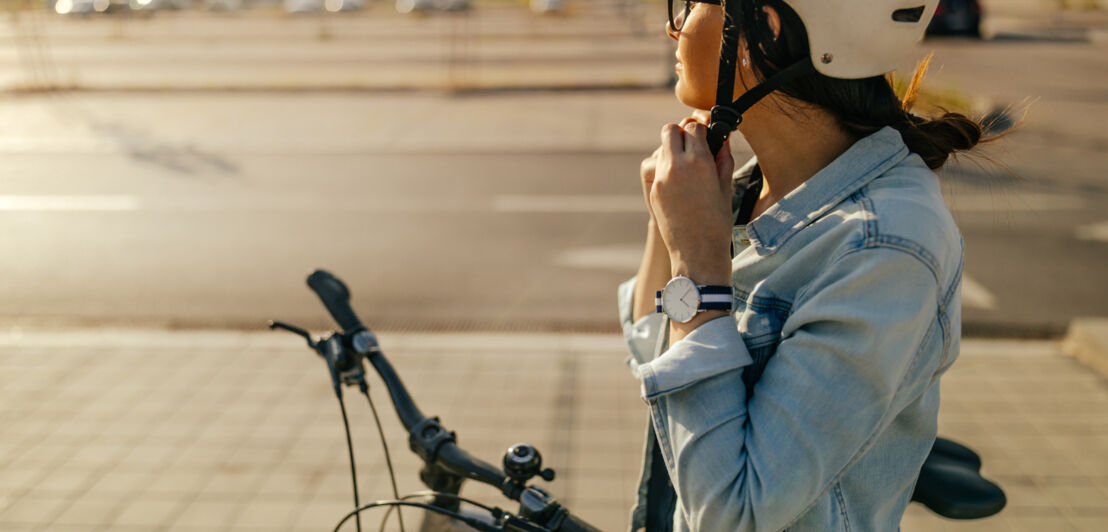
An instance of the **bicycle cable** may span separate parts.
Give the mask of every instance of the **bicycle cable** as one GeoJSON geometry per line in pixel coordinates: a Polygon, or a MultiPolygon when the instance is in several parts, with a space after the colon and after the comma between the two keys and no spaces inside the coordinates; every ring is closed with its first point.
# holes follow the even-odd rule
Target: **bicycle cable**
{"type": "MultiPolygon", "coordinates": [[[[359,498],[354,455],[351,436],[347,414],[341,393],[338,397],[343,420],[348,450],[351,473],[353,486],[353,490],[355,509],[359,508],[360,503],[359,498]]],[[[356,528],[358,532],[361,532],[361,524],[360,517],[355,510],[356,522],[356,528]]]]}
{"type": "MultiPolygon", "coordinates": [[[[385,435],[374,403],[368,390],[368,387],[363,380],[359,387],[362,393],[366,398],[369,404],[381,441],[393,492],[394,498],[398,500],[404,500],[399,495],[396,479],[385,435]]],[[[401,532],[405,532],[405,528],[401,511],[397,507],[397,514],[401,532]]],[[[381,525],[382,529],[393,508],[390,506],[381,525]]]]}
{"type": "MultiPolygon", "coordinates": [[[[435,497],[443,497],[466,503],[483,509],[494,515],[504,512],[501,509],[488,506],[482,503],[456,495],[428,490],[424,490],[411,493],[397,499],[401,501],[406,501],[413,498],[426,496],[435,497]]],[[[383,532],[388,518],[395,507],[390,505],[386,510],[378,532],[383,532]]]]}
{"type": "Polygon", "coordinates": [[[336,525],[332,532],[339,532],[342,525],[352,517],[357,516],[363,511],[384,506],[410,506],[445,515],[462,522],[477,530],[485,532],[502,532],[504,531],[500,528],[475,518],[456,512],[450,511],[434,505],[422,503],[411,502],[400,500],[381,500],[358,507],[353,511],[345,515],[336,525]]]}

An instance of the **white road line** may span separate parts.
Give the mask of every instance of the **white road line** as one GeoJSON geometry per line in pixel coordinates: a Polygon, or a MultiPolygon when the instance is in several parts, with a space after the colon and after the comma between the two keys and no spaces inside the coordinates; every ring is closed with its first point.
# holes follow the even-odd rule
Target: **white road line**
{"type": "Polygon", "coordinates": [[[1094,240],[1104,242],[1108,242],[1108,221],[1106,221],[1076,228],[1076,235],[1078,239],[1087,240],[1094,240]]]}
{"type": "Polygon", "coordinates": [[[637,269],[642,259],[643,245],[619,245],[611,246],[571,249],[561,253],[556,257],[555,262],[558,266],[580,269],[602,270],[626,273],[631,276],[637,269]]]}
{"type": "Polygon", "coordinates": [[[497,212],[508,213],[646,213],[646,207],[642,197],[638,195],[547,195],[506,195],[498,196],[493,199],[493,210],[497,212]]]}
{"type": "Polygon", "coordinates": [[[3,195],[0,199],[0,211],[133,211],[138,210],[139,206],[138,198],[131,196],[107,196],[103,195],[87,196],[3,195]]]}
{"type": "Polygon", "coordinates": [[[978,282],[967,275],[963,275],[962,286],[962,298],[963,306],[987,310],[996,310],[996,299],[994,295],[978,282]]]}
{"type": "Polygon", "coordinates": [[[1001,191],[993,193],[952,193],[946,197],[946,203],[951,211],[964,213],[987,212],[1005,213],[1010,212],[1034,212],[1082,210],[1085,206],[1085,201],[1080,196],[1053,194],[1018,193],[1001,191]]]}

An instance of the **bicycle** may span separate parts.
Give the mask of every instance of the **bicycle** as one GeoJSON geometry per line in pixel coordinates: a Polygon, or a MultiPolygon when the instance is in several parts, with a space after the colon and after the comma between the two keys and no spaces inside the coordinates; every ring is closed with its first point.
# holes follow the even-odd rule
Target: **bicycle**
{"type": "MultiPolygon", "coordinates": [[[[398,375],[386,358],[374,334],[362,323],[350,306],[350,292],[342,280],[323,270],[316,270],[306,280],[341,329],[315,341],[305,329],[279,321],[271,321],[268,328],[285,330],[303,337],[310,348],[326,361],[343,418],[352,477],[354,510],[344,515],[334,528],[336,532],[352,518],[361,531],[361,512],[376,508],[414,507],[426,510],[419,531],[430,532],[471,529],[490,532],[600,532],[597,528],[572,514],[547,491],[528,482],[536,476],[548,481],[554,480],[555,471],[542,467],[541,453],[528,443],[518,443],[509,447],[502,458],[503,469],[470,455],[456,444],[456,434],[444,427],[438,417],[426,417],[418,408],[398,375]],[[352,443],[343,395],[343,386],[355,386],[368,400],[382,443],[394,498],[360,504],[352,443]],[[419,478],[430,489],[400,497],[382,427],[366,381],[365,361],[369,362],[385,385],[402,425],[409,432],[409,447],[424,461],[419,478]],[[466,479],[488,484],[499,489],[504,496],[521,504],[515,513],[458,496],[466,479]],[[461,511],[462,502],[479,510],[461,511]],[[413,502],[418,497],[427,497],[429,502],[413,502]]],[[[1000,487],[980,476],[981,458],[970,449],[954,442],[938,438],[923,466],[912,500],[923,504],[937,514],[954,519],[974,519],[996,514],[1007,501],[1000,487]]],[[[387,512],[380,524],[383,529],[389,516],[387,512]]],[[[405,525],[399,515],[401,530],[405,525]]]]}

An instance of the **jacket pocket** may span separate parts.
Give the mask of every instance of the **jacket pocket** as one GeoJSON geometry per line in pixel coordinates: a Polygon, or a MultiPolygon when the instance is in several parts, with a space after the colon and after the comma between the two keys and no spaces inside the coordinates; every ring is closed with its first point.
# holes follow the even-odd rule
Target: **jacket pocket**
{"type": "Polygon", "coordinates": [[[758,296],[735,289],[734,308],[738,311],[735,316],[740,333],[753,361],[751,365],[744,369],[743,381],[745,385],[748,399],[753,396],[755,385],[760,378],[770,358],[774,355],[781,340],[781,332],[784,324],[791,311],[791,303],[780,299],[758,296]]]}

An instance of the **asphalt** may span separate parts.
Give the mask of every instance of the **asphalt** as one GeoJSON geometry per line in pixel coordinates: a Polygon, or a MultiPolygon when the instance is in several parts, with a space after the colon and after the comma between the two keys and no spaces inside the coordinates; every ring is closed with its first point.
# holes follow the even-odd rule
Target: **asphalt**
{"type": "MultiPolygon", "coordinates": [[[[0,332],[0,529],[7,531],[314,531],[330,529],[351,507],[351,488],[341,419],[324,364],[296,336],[274,332],[99,330],[17,331],[0,332]]],[[[523,440],[536,446],[558,477],[547,487],[568,507],[603,530],[624,530],[634,493],[646,415],[636,382],[623,364],[626,351],[618,335],[550,334],[390,334],[380,335],[381,345],[426,414],[439,415],[465,450],[496,464],[507,446],[523,440]]],[[[959,360],[944,378],[938,433],[973,447],[983,457],[983,475],[1002,485],[1009,505],[997,516],[967,523],[942,519],[914,503],[903,518],[904,531],[1100,531],[1108,528],[1108,380],[1062,352],[1061,342],[1051,341],[966,340],[959,360]]],[[[390,497],[386,469],[368,408],[352,389],[347,394],[363,501],[390,497]]],[[[402,493],[423,489],[417,478],[418,465],[378,380],[371,377],[371,391],[381,415],[402,493]]],[[[462,494],[506,508],[513,507],[493,489],[469,483],[462,494]]],[[[406,511],[409,530],[419,515],[406,511]]],[[[380,513],[365,521],[375,527],[380,513]]]]}
{"type": "MultiPolygon", "coordinates": [[[[0,531],[130,531],[329,530],[350,507],[350,483],[340,419],[323,365],[295,337],[268,332],[87,328],[5,329],[0,340],[0,531]]],[[[471,452],[495,464],[506,446],[521,440],[535,444],[558,474],[550,489],[569,507],[604,530],[623,530],[633,496],[646,417],[635,383],[622,364],[625,349],[616,334],[509,333],[422,334],[385,331],[381,343],[427,414],[438,414],[471,452]]],[[[1108,530],[1108,321],[1075,319],[1066,330],[1053,326],[1050,340],[965,340],[962,356],[945,378],[939,434],[968,444],[984,457],[983,475],[998,482],[1008,494],[1009,506],[996,517],[974,522],[950,522],[912,504],[903,520],[903,531],[973,530],[1108,530]]],[[[355,394],[348,393],[363,500],[389,497],[386,471],[368,411],[355,394]]],[[[410,453],[381,386],[371,385],[382,416],[403,494],[422,488],[417,479],[418,463],[410,453]]],[[[1085,15],[1064,14],[1039,23],[1033,16],[1016,16],[1028,27],[1017,35],[1064,39],[1076,34],[1095,42],[1103,26],[1096,12],[1085,15]]],[[[464,494],[509,508],[492,490],[470,484],[464,494]]],[[[1013,335],[1026,325],[1006,327],[1003,334],[1013,335]]],[[[304,24],[303,35],[310,39],[314,26],[304,24]]],[[[337,73],[348,65],[332,63],[337,73]]]]}

